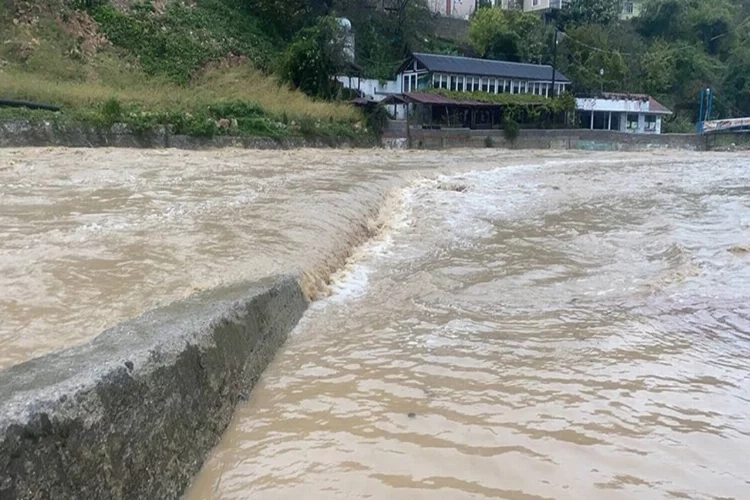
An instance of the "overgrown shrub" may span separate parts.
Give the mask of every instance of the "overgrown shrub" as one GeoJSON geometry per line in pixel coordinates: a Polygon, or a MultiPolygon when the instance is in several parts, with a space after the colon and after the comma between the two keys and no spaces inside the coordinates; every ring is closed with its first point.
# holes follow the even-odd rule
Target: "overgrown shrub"
{"type": "Polygon", "coordinates": [[[368,128],[376,137],[381,137],[387,127],[390,115],[386,108],[382,104],[378,103],[365,110],[365,120],[368,128]]]}
{"type": "Polygon", "coordinates": [[[211,61],[215,61],[230,55],[245,55],[259,67],[266,68],[276,52],[273,45],[259,27],[257,19],[246,15],[220,0],[203,0],[196,4],[168,1],[165,13],[156,13],[151,3],[134,4],[129,11],[122,11],[107,3],[93,8],[92,15],[112,44],[134,54],[147,74],[164,74],[177,83],[187,83],[193,73],[211,61]]]}
{"type": "Polygon", "coordinates": [[[504,136],[509,142],[514,143],[520,134],[520,124],[512,117],[506,117],[503,122],[503,132],[504,136]]]}
{"type": "Polygon", "coordinates": [[[331,17],[323,17],[314,26],[301,30],[293,42],[287,49],[282,57],[279,67],[279,75],[282,81],[287,83],[300,90],[309,96],[329,99],[333,97],[336,91],[336,86],[333,78],[342,70],[345,65],[341,35],[341,28],[336,19],[331,17]]]}

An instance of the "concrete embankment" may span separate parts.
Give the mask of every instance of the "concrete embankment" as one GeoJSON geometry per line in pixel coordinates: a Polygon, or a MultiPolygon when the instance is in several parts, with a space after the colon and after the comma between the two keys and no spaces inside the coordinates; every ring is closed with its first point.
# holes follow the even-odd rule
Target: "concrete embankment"
{"type": "Polygon", "coordinates": [[[296,277],[281,277],[209,291],[148,313],[105,331],[89,343],[25,362],[0,372],[0,499],[143,499],[178,499],[229,422],[236,404],[246,396],[308,306],[296,277]]]}
{"type": "MultiPolygon", "coordinates": [[[[696,151],[750,149],[750,133],[731,133],[708,136],[693,134],[636,134],[599,130],[577,129],[523,129],[514,141],[505,138],[503,130],[437,129],[424,129],[412,126],[407,130],[405,121],[392,122],[381,143],[388,147],[426,149],[475,148],[536,149],[610,151],[638,151],[658,149],[680,149],[696,151]]],[[[172,134],[168,127],[159,127],[150,131],[134,131],[123,125],[103,127],[81,124],[57,124],[49,122],[16,121],[0,122],[0,147],[84,147],[161,148],[192,149],[236,148],[257,149],[275,149],[345,147],[374,147],[378,142],[373,138],[354,141],[344,137],[309,138],[295,137],[277,139],[262,137],[219,136],[208,138],[172,134]]]]}
{"type": "Polygon", "coordinates": [[[710,145],[705,136],[694,134],[636,134],[595,130],[577,129],[521,130],[519,135],[513,142],[506,139],[502,130],[443,129],[436,130],[413,128],[409,132],[409,140],[413,148],[428,149],[473,148],[492,147],[514,149],[534,149],[610,151],[637,151],[659,149],[681,149],[697,151],[709,149],[710,145]]]}
{"type": "MultiPolygon", "coordinates": [[[[148,131],[134,131],[123,125],[115,125],[111,127],[99,127],[83,124],[68,124],[62,125],[49,122],[33,122],[19,120],[0,122],[0,147],[106,147],[198,149],[221,148],[283,149],[310,147],[342,147],[357,146],[346,138],[311,138],[293,137],[278,139],[263,137],[218,136],[209,138],[171,134],[167,127],[161,127],[148,131]]],[[[365,146],[374,146],[372,142],[358,145],[365,146]]]]}

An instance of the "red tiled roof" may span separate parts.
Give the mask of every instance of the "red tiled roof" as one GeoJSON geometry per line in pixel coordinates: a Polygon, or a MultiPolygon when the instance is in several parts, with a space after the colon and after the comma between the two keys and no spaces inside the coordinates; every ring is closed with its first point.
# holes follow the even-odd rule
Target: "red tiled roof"
{"type": "Polygon", "coordinates": [[[658,102],[653,98],[649,96],[649,111],[663,113],[668,114],[672,114],[671,110],[670,110],[658,102]]]}

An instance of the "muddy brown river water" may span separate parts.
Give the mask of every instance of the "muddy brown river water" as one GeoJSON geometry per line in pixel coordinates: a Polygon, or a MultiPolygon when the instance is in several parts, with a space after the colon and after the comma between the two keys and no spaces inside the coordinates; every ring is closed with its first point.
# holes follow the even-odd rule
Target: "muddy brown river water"
{"type": "Polygon", "coordinates": [[[750,156],[675,152],[640,154],[470,151],[438,152],[368,151],[212,152],[29,149],[0,151],[0,367],[87,340],[103,329],[146,309],[222,283],[298,270],[314,303],[236,417],[187,494],[188,499],[508,498],[515,499],[750,498],[750,165],[750,156]]]}

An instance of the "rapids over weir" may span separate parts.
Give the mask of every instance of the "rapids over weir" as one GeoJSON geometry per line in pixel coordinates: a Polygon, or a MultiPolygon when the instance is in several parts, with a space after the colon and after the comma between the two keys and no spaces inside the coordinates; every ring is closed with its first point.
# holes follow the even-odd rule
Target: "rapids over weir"
{"type": "Polygon", "coordinates": [[[0,498],[73,497],[86,486],[84,498],[260,498],[501,498],[516,499],[645,498],[748,498],[750,489],[745,466],[750,440],[750,178],[747,155],[663,151],[650,153],[513,152],[493,150],[417,151],[178,151],[19,149],[0,152],[0,439],[0,498]]]}

